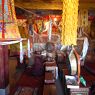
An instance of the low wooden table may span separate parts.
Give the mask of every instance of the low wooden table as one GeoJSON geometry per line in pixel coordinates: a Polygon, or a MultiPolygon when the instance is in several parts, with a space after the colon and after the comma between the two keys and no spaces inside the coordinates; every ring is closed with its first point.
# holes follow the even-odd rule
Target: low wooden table
{"type": "Polygon", "coordinates": [[[54,83],[56,81],[54,80],[58,78],[58,67],[56,65],[55,61],[51,62],[45,62],[45,83],[54,83]]]}
{"type": "Polygon", "coordinates": [[[89,88],[87,87],[81,87],[77,89],[70,89],[70,95],[89,95],[89,88]]]}

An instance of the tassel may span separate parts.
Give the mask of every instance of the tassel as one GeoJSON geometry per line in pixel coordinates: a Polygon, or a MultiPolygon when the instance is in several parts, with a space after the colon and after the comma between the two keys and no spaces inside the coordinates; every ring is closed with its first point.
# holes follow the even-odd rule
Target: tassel
{"type": "Polygon", "coordinates": [[[30,40],[28,38],[28,58],[32,57],[31,56],[31,52],[30,45],[30,40]]]}
{"type": "Polygon", "coordinates": [[[23,53],[24,55],[23,51],[22,40],[20,42],[20,63],[23,63],[23,53]]]}

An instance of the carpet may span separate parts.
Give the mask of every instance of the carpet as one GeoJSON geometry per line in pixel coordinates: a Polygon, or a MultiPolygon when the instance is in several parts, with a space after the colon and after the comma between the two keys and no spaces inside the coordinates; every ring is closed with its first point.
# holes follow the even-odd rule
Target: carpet
{"type": "Polygon", "coordinates": [[[36,88],[42,86],[43,86],[44,80],[44,76],[31,76],[33,75],[29,72],[30,73],[24,72],[21,76],[17,84],[17,85],[21,87],[26,87],[24,86],[29,87],[36,88]]]}
{"type": "Polygon", "coordinates": [[[23,72],[19,80],[18,79],[16,90],[14,95],[42,95],[43,93],[44,79],[44,75],[38,76],[33,76],[31,73],[31,69],[28,68],[28,69],[23,72]]]}

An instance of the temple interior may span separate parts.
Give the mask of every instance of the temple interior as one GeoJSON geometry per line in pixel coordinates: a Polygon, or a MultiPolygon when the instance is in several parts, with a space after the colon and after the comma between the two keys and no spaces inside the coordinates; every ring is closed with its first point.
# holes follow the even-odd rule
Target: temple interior
{"type": "Polygon", "coordinates": [[[95,0],[1,0],[0,3],[0,95],[95,95],[95,38],[95,0]]]}

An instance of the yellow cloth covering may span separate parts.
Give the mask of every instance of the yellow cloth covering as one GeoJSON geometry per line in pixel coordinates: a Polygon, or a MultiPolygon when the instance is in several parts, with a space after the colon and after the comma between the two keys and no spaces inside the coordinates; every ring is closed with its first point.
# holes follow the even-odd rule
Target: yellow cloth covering
{"type": "Polygon", "coordinates": [[[61,41],[62,39],[62,44],[65,45],[73,45],[71,44],[76,45],[77,35],[77,29],[78,15],[78,6],[79,2],[78,1],[80,0],[62,0],[63,2],[63,7],[62,22],[62,37],[61,41]]]}

